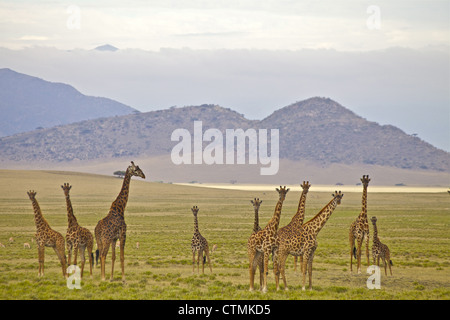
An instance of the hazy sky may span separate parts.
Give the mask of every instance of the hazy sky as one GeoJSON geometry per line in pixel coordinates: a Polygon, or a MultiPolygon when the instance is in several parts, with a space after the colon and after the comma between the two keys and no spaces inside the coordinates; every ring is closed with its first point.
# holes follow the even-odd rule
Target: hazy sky
{"type": "Polygon", "coordinates": [[[276,109],[313,96],[322,96],[331,98],[371,121],[396,125],[408,133],[416,133],[423,139],[445,150],[450,151],[450,1],[421,0],[355,1],[244,0],[202,1],[179,0],[167,1],[41,1],[1,0],[0,5],[0,59],[0,66],[46,79],[70,84],[85,94],[110,97],[142,111],[178,106],[212,103],[233,109],[252,119],[263,119],[276,109]],[[113,53],[93,52],[93,48],[106,42],[121,49],[113,53]]]}

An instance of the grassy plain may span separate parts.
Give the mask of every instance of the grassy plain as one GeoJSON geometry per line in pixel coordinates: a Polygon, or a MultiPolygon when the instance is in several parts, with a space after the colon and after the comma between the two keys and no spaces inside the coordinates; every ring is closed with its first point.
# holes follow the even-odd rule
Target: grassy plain
{"type": "MultiPolygon", "coordinates": [[[[122,284],[119,259],[116,260],[114,281],[101,282],[99,266],[95,267],[92,280],[86,270],[80,290],[69,290],[61,274],[59,262],[51,247],[46,249],[45,276],[38,279],[37,250],[31,239],[35,232],[32,206],[25,191],[37,190],[36,197],[44,214],[51,227],[65,235],[67,224],[66,206],[61,185],[65,182],[72,184],[71,196],[73,208],[79,224],[93,231],[98,221],[106,215],[122,184],[122,179],[111,177],[69,172],[0,170],[0,242],[6,246],[0,249],[0,299],[286,299],[450,299],[450,198],[448,193],[369,193],[368,202],[369,216],[377,215],[380,239],[390,247],[393,264],[393,276],[385,276],[382,271],[380,290],[369,290],[366,286],[368,275],[349,273],[349,255],[348,232],[351,223],[360,211],[361,193],[347,192],[342,201],[318,236],[319,245],[314,259],[313,291],[301,292],[301,275],[293,270],[293,257],[288,258],[286,273],[290,290],[276,292],[271,263],[269,274],[269,293],[248,292],[248,267],[246,244],[252,228],[254,213],[249,200],[258,197],[263,200],[260,211],[260,222],[263,227],[272,217],[277,198],[277,191],[254,191],[228,190],[146,182],[138,179],[132,181],[129,199],[125,216],[128,227],[125,259],[126,283],[122,284]],[[192,257],[190,243],[193,231],[193,217],[190,209],[194,204],[200,207],[198,216],[200,232],[210,243],[219,245],[212,257],[213,273],[205,267],[205,275],[192,273],[192,257]],[[23,247],[25,242],[31,243],[31,250],[23,247]],[[136,241],[140,241],[140,249],[135,248],[136,241]],[[7,242],[10,237],[15,238],[13,243],[7,242]]],[[[306,208],[306,221],[317,213],[331,198],[331,194],[337,187],[325,192],[309,191],[306,208]]],[[[283,207],[280,226],[285,226],[296,212],[300,191],[289,192],[283,207]]],[[[107,263],[107,275],[111,266],[109,253],[107,263]]],[[[367,267],[367,262],[363,263],[363,273],[367,267]]]]}

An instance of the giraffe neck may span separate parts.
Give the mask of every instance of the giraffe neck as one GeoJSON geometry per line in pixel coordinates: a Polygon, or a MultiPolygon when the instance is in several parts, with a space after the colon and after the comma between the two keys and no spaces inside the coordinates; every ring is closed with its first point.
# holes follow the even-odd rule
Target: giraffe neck
{"type": "Polygon", "coordinates": [[[125,175],[122,186],[121,190],[115,201],[113,203],[111,207],[114,211],[122,216],[124,215],[125,208],[127,204],[129,193],[129,188],[132,174],[130,168],[128,168],[125,175]]]}
{"type": "Polygon", "coordinates": [[[306,226],[309,230],[308,235],[312,234],[312,235],[316,236],[325,224],[337,206],[337,199],[333,198],[318,214],[305,224],[304,229],[306,226]]]}
{"type": "Polygon", "coordinates": [[[363,186],[362,201],[362,208],[359,217],[360,217],[360,221],[364,221],[367,220],[367,185],[364,184],[363,186]]]}
{"type": "Polygon", "coordinates": [[[258,232],[260,230],[259,223],[259,215],[258,208],[255,208],[254,211],[255,211],[255,215],[254,226],[253,232],[258,232]]]}
{"type": "Polygon", "coordinates": [[[197,216],[195,214],[194,217],[194,232],[195,234],[199,233],[198,222],[197,216]]]}
{"type": "Polygon", "coordinates": [[[283,202],[281,199],[277,202],[277,204],[275,208],[274,214],[272,218],[269,222],[265,229],[269,229],[273,232],[271,233],[275,233],[277,232],[280,220],[281,213],[283,202]]]}
{"type": "Polygon", "coordinates": [[[300,229],[303,223],[305,215],[305,207],[307,191],[303,190],[303,191],[300,198],[298,208],[296,213],[289,224],[295,229],[300,229]]]}
{"type": "Polygon", "coordinates": [[[38,230],[42,228],[48,228],[49,226],[47,222],[43,216],[38,203],[36,199],[33,199],[32,202],[34,213],[35,223],[38,230]]]}
{"type": "Polygon", "coordinates": [[[66,201],[68,220],[68,226],[69,228],[78,225],[77,220],[73,213],[73,209],[71,203],[70,197],[68,193],[65,197],[66,197],[66,201]]]}
{"type": "Polygon", "coordinates": [[[379,242],[378,234],[377,230],[377,226],[376,223],[372,222],[373,226],[373,241],[375,242],[379,242]]]}

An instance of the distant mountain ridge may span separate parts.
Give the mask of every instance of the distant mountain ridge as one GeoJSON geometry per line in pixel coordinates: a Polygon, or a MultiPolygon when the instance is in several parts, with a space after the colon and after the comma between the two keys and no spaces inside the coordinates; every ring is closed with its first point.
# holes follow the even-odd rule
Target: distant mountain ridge
{"type": "Polygon", "coordinates": [[[39,127],[46,128],[95,118],[129,114],[138,111],[128,106],[113,100],[106,98],[87,96],[82,94],[70,85],[59,83],[48,82],[39,78],[19,73],[7,68],[0,69],[0,111],[2,115],[0,119],[0,136],[5,136],[27,131],[33,130],[39,127]]]}
{"type": "Polygon", "coordinates": [[[184,128],[192,132],[194,121],[202,121],[204,130],[215,127],[224,133],[226,129],[280,129],[280,158],[296,161],[304,160],[325,166],[337,163],[349,165],[358,164],[386,166],[407,169],[429,170],[449,172],[450,154],[433,146],[390,125],[384,126],[368,121],[330,99],[317,97],[294,103],[278,110],[263,120],[249,120],[235,111],[215,105],[192,106],[83,121],[66,125],[19,134],[9,137],[0,138],[0,161],[37,161],[41,160],[58,162],[91,160],[100,159],[149,157],[169,154],[176,143],[171,140],[171,134],[175,129],[184,128]]]}

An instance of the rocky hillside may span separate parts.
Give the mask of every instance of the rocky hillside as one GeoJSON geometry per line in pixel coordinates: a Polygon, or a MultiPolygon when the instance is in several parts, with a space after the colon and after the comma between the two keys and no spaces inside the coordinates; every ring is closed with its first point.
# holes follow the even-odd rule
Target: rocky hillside
{"type": "Polygon", "coordinates": [[[46,128],[95,118],[129,114],[138,111],[130,107],[110,99],[98,97],[93,97],[84,95],[71,86],[66,84],[49,82],[41,79],[16,72],[10,69],[0,69],[0,112],[2,116],[0,119],[0,136],[6,136],[21,132],[29,131],[41,127],[46,128]]]}
{"type": "Polygon", "coordinates": [[[435,147],[392,126],[384,126],[365,120],[332,100],[324,98],[311,98],[280,109],[261,121],[252,121],[229,109],[213,105],[193,106],[84,121],[72,124],[24,133],[9,137],[0,138],[0,161],[34,161],[45,160],[57,162],[145,156],[155,156],[169,154],[176,143],[171,140],[171,133],[178,128],[184,128],[193,134],[193,125],[196,120],[203,120],[203,131],[209,128],[218,128],[223,132],[227,129],[247,128],[280,129],[280,157],[291,160],[307,160],[322,165],[337,163],[348,164],[370,164],[400,168],[449,171],[450,154],[435,147]]]}
{"type": "Polygon", "coordinates": [[[276,111],[261,122],[260,127],[280,128],[280,157],[292,160],[310,160],[323,164],[335,163],[354,164],[372,164],[410,169],[427,169],[447,171],[450,169],[450,156],[447,152],[440,150],[416,137],[406,134],[398,128],[390,125],[381,126],[377,123],[368,121],[330,99],[318,98],[314,98],[296,103],[276,111]]]}

